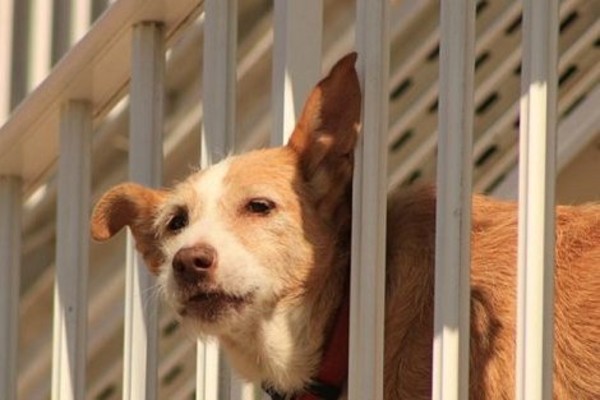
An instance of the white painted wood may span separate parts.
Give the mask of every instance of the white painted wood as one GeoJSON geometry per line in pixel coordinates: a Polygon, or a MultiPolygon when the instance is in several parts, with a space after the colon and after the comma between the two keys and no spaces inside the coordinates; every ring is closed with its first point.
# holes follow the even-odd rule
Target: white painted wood
{"type": "Polygon", "coordinates": [[[198,339],[196,345],[196,374],[195,383],[196,391],[195,400],[204,400],[204,394],[206,391],[206,370],[204,366],[207,355],[206,356],[207,345],[203,342],[198,339]]]}
{"type": "Polygon", "coordinates": [[[51,65],[52,47],[53,7],[53,0],[32,0],[30,8],[30,34],[28,46],[29,57],[27,83],[27,88],[29,92],[38,85],[47,75],[50,70],[51,65]]]}
{"type": "Polygon", "coordinates": [[[206,0],[205,5],[205,33],[203,63],[203,113],[201,167],[204,168],[213,164],[226,157],[233,149],[235,134],[235,104],[237,17],[237,0],[206,0]]]}
{"type": "MultiPolygon", "coordinates": [[[[164,74],[165,52],[162,26],[158,22],[139,23],[133,27],[132,54],[131,100],[129,166],[130,180],[151,187],[159,186],[162,179],[162,150],[164,87],[164,74]]],[[[124,375],[123,394],[125,399],[141,399],[152,400],[157,398],[158,312],[155,278],[150,274],[141,256],[135,251],[133,236],[128,232],[125,312],[124,375]]]]}
{"type": "Polygon", "coordinates": [[[321,75],[321,50],[323,18],[323,2],[319,0],[306,0],[302,1],[274,1],[274,33],[273,56],[272,91],[272,101],[273,123],[271,141],[272,146],[281,146],[287,142],[302,111],[303,106],[310,91],[321,75]]]}
{"type": "Polygon", "coordinates": [[[363,94],[362,117],[362,131],[369,134],[361,134],[356,152],[356,163],[354,171],[350,316],[349,400],[383,400],[383,379],[385,264],[385,233],[387,190],[387,160],[389,49],[389,2],[385,0],[374,1],[359,0],[357,4],[356,45],[359,56],[358,68],[363,94]]]}
{"type": "Polygon", "coordinates": [[[84,394],[86,371],[87,282],[88,271],[89,241],[88,237],[91,176],[90,169],[92,134],[92,123],[91,104],[81,101],[70,101],[65,104],[61,116],[60,141],[60,156],[58,162],[58,184],[56,249],[56,275],[54,299],[53,357],[52,380],[52,400],[82,399],[84,394]]]}
{"type": "Polygon", "coordinates": [[[56,31],[56,41],[54,45],[54,58],[57,60],[64,54],[87,32],[91,22],[91,12],[92,14],[91,0],[58,0],[54,3],[56,31]]]}
{"type": "MultiPolygon", "coordinates": [[[[236,69],[237,34],[237,0],[206,0],[205,5],[205,28],[203,56],[203,119],[201,137],[201,153],[200,166],[205,168],[221,160],[234,151],[235,133],[236,69]]],[[[242,383],[232,373],[216,343],[197,341],[197,377],[196,400],[243,399],[233,396],[243,394],[242,383]]]]}
{"type": "MultiPolygon", "coordinates": [[[[72,98],[88,98],[95,108],[95,116],[101,116],[122,97],[122,93],[129,80],[131,62],[129,58],[131,39],[131,29],[123,29],[138,21],[159,20],[163,23],[168,41],[174,41],[178,39],[187,25],[183,23],[197,10],[198,4],[197,0],[179,0],[171,3],[165,8],[163,0],[119,0],[113,4],[95,24],[94,29],[81,40],[53,69],[48,79],[26,98],[14,112],[10,120],[0,127],[0,174],[14,174],[23,177],[24,192],[30,190],[51,167],[58,156],[58,117],[60,105],[72,98]]],[[[3,33],[0,37],[0,42],[4,43],[5,37],[3,33]]],[[[1,23],[0,31],[8,25],[1,23]]],[[[7,15],[2,10],[0,19],[7,15]]],[[[0,5],[4,6],[8,3],[3,0],[0,5]]],[[[5,57],[0,57],[0,64],[4,61],[5,57]]]]}
{"type": "Polygon", "coordinates": [[[0,2],[0,87],[2,88],[0,91],[0,126],[6,121],[10,112],[12,68],[11,64],[12,58],[13,28],[13,13],[14,9],[13,0],[4,0],[0,2]]]}
{"type": "Polygon", "coordinates": [[[523,39],[524,43],[521,96],[520,125],[518,273],[517,306],[517,353],[516,398],[520,400],[552,399],[553,344],[554,226],[555,202],[557,75],[558,19],[558,0],[543,1],[528,0],[523,3],[523,39]]]}
{"type": "Polygon", "coordinates": [[[215,341],[205,342],[198,340],[197,345],[197,373],[196,396],[196,400],[217,400],[221,398],[229,399],[229,385],[224,384],[220,379],[229,380],[229,375],[228,371],[222,371],[224,368],[221,361],[220,352],[218,344],[215,341]],[[221,372],[226,373],[223,377],[221,372]]]}
{"type": "Polygon", "coordinates": [[[54,3],[54,18],[57,23],[57,25],[53,40],[53,52],[52,57],[54,61],[58,61],[68,50],[72,44],[71,39],[71,19],[70,0],[59,0],[54,3]]]}
{"type": "Polygon", "coordinates": [[[450,400],[467,399],[469,391],[469,326],[470,304],[470,256],[472,160],[475,11],[475,0],[452,1],[441,1],[440,56],[440,84],[438,124],[439,137],[437,179],[435,289],[433,378],[432,387],[432,398],[438,400],[450,400]]]}
{"type": "Polygon", "coordinates": [[[17,359],[18,337],[18,315],[21,260],[21,216],[22,206],[21,197],[22,183],[20,178],[13,176],[0,176],[0,228],[0,398],[10,400],[17,399],[17,359]]]}
{"type": "Polygon", "coordinates": [[[242,380],[235,371],[232,371],[232,378],[233,384],[231,384],[231,399],[250,400],[255,400],[255,386],[242,380]]]}
{"type": "Polygon", "coordinates": [[[79,40],[86,34],[92,21],[92,0],[71,0],[71,14],[70,16],[71,20],[70,39],[72,44],[76,43],[79,40]]]}

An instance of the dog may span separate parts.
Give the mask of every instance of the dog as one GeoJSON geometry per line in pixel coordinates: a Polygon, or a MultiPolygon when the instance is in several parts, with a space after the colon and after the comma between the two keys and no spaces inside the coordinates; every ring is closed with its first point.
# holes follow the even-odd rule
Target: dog
{"type": "MultiPolygon", "coordinates": [[[[153,189],[127,182],[109,190],[97,203],[91,219],[92,238],[102,242],[128,225],[150,271],[156,276],[163,295],[181,321],[194,335],[217,337],[235,370],[245,379],[262,384],[274,399],[346,398],[347,334],[353,156],[360,128],[361,92],[355,66],[355,52],[342,58],[310,94],[288,144],[229,157],[215,165],[195,173],[171,189],[153,189]]],[[[387,231],[384,383],[384,399],[426,399],[431,398],[436,188],[423,185],[397,191],[388,198],[387,231]]],[[[470,399],[510,399],[514,397],[516,289],[517,205],[474,195],[472,205],[471,327],[470,346],[470,399]]],[[[600,399],[600,205],[577,206],[556,207],[555,325],[553,386],[555,399],[600,399]]]]}

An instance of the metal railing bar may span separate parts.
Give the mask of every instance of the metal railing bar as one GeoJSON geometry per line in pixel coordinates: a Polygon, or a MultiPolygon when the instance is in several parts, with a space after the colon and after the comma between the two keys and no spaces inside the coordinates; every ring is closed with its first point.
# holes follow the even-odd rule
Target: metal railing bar
{"type": "Polygon", "coordinates": [[[27,51],[22,51],[28,48],[28,39],[31,23],[29,16],[30,5],[25,1],[14,1],[13,17],[15,21],[23,21],[13,25],[12,40],[12,46],[13,50],[11,56],[12,61],[11,75],[10,106],[12,110],[27,96],[27,71],[29,64],[29,55],[27,51]]]}
{"type": "MultiPolygon", "coordinates": [[[[203,100],[200,167],[206,168],[226,157],[234,150],[235,134],[236,65],[237,41],[237,0],[205,0],[205,25],[203,59],[202,96],[203,100]]],[[[241,383],[232,373],[216,341],[204,342],[197,340],[196,400],[215,400],[232,398],[232,394],[242,395],[241,383]]]]}
{"type": "Polygon", "coordinates": [[[363,93],[362,114],[362,132],[369,133],[360,135],[356,155],[353,184],[353,199],[350,298],[349,377],[348,388],[350,400],[368,399],[383,400],[383,374],[385,279],[385,248],[387,189],[387,159],[389,52],[389,2],[383,0],[379,1],[357,0],[356,47],[359,54],[358,69],[363,93]]]}
{"type": "Polygon", "coordinates": [[[7,120],[11,110],[12,72],[13,25],[14,21],[13,15],[14,9],[13,0],[0,1],[0,86],[2,89],[0,92],[0,126],[7,120]]]}
{"type": "Polygon", "coordinates": [[[22,208],[21,197],[22,184],[20,178],[13,176],[0,176],[0,228],[0,398],[11,400],[17,398],[17,362],[19,289],[21,262],[21,212],[22,208]]]}
{"type": "Polygon", "coordinates": [[[206,0],[205,5],[205,25],[203,67],[203,99],[211,99],[203,102],[203,117],[201,167],[205,168],[226,157],[234,147],[235,129],[235,96],[236,74],[237,24],[237,0],[206,0]]]}
{"type": "Polygon", "coordinates": [[[274,2],[274,33],[273,56],[272,91],[272,101],[273,123],[271,142],[272,146],[279,146],[286,143],[293,130],[310,91],[321,75],[321,58],[323,15],[323,4],[321,0],[310,0],[299,2],[274,2]]]}
{"type": "Polygon", "coordinates": [[[27,77],[27,88],[29,92],[45,79],[51,67],[52,53],[53,5],[53,0],[34,0],[31,4],[29,22],[30,20],[30,35],[28,43],[29,63],[27,77]]]}
{"type": "Polygon", "coordinates": [[[519,213],[516,354],[516,398],[522,400],[552,399],[553,343],[554,235],[556,152],[558,38],[559,12],[558,0],[544,1],[529,0],[524,2],[523,19],[523,59],[520,120],[519,203],[519,213]]]}
{"type": "Polygon", "coordinates": [[[53,61],[57,61],[76,43],[85,35],[91,23],[92,9],[91,0],[58,0],[53,3],[54,15],[49,16],[54,22],[53,27],[54,39],[52,49],[52,55],[53,61]]]}
{"type": "Polygon", "coordinates": [[[450,400],[467,399],[469,395],[469,367],[470,263],[472,151],[473,123],[475,23],[475,0],[466,0],[458,2],[441,1],[440,79],[439,120],[438,124],[439,140],[437,175],[435,280],[433,366],[432,398],[438,400],[450,400]]]}
{"type": "MultiPolygon", "coordinates": [[[[164,29],[160,22],[147,22],[134,25],[132,36],[132,68],[130,102],[130,116],[129,168],[130,180],[151,187],[158,187],[162,181],[164,94],[164,74],[165,62],[164,29]]],[[[158,371],[158,309],[157,296],[153,293],[156,284],[155,279],[148,270],[141,256],[136,250],[132,234],[128,231],[127,241],[126,292],[125,302],[124,369],[123,397],[130,400],[141,399],[152,400],[157,398],[158,383],[157,379],[158,371]]]]}
{"type": "Polygon", "coordinates": [[[87,285],[89,239],[81,232],[89,232],[89,212],[91,181],[91,148],[92,126],[91,105],[84,101],[70,101],[63,105],[61,116],[60,141],[60,154],[58,172],[56,276],[54,298],[52,389],[52,399],[57,400],[82,399],[84,394],[86,371],[87,285]]]}

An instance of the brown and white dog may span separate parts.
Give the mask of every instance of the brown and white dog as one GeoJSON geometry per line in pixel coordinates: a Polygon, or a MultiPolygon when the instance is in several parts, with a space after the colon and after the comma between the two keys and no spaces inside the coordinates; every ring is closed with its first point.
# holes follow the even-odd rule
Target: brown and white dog
{"type": "MultiPolygon", "coordinates": [[[[151,272],[156,275],[165,298],[183,322],[198,336],[216,336],[236,370],[246,379],[260,383],[287,398],[311,398],[311,381],[320,375],[330,339],[346,303],[349,269],[353,154],[359,129],[361,94],[355,67],[356,54],[344,57],[314,89],[287,146],[260,150],[229,158],[205,170],[197,172],[170,190],[154,190],[131,183],[120,184],[102,196],[92,216],[92,237],[104,241],[128,225],[151,272]]],[[[387,221],[387,269],[385,355],[385,399],[425,399],[430,397],[433,327],[435,189],[425,186],[399,191],[390,197],[387,221]]],[[[511,399],[514,395],[517,216],[515,204],[473,196],[472,234],[470,398],[475,399],[511,399]]],[[[554,395],[557,399],[600,399],[600,205],[557,208],[555,294],[554,395]]]]}

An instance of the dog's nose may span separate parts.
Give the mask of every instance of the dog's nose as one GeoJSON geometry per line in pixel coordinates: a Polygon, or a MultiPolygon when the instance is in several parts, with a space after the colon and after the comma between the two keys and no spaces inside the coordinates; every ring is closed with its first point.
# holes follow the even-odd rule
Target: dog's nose
{"type": "Polygon", "coordinates": [[[172,266],[176,276],[185,280],[195,280],[202,279],[209,272],[216,267],[217,255],[215,249],[211,246],[203,244],[180,249],[175,255],[173,259],[172,266]]]}

